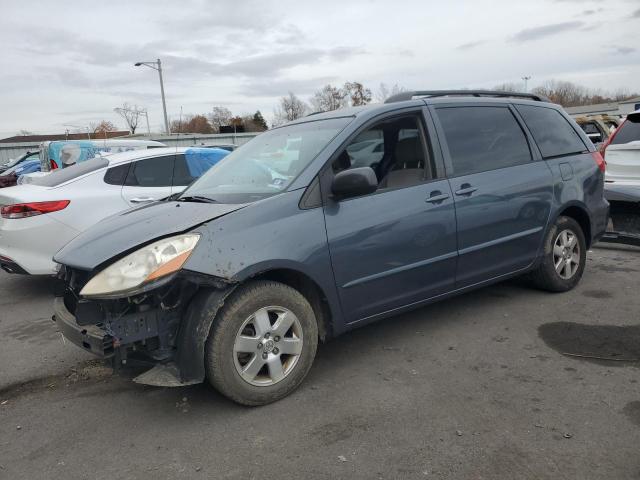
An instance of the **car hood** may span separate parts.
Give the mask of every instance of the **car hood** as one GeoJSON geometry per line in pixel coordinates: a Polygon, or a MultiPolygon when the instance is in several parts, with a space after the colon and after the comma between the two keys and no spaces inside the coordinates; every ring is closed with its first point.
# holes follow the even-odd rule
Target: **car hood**
{"type": "Polygon", "coordinates": [[[126,211],[106,218],[79,235],[54,255],[54,262],[84,270],[92,270],[111,259],[159,238],[187,231],[201,224],[227,214],[244,207],[247,204],[218,204],[170,201],[155,203],[126,211]]]}

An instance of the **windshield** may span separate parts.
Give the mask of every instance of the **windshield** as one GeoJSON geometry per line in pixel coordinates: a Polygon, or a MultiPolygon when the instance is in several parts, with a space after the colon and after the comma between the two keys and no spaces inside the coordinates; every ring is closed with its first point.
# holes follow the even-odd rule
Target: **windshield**
{"type": "Polygon", "coordinates": [[[28,159],[37,159],[38,155],[38,152],[31,152],[33,153],[28,153],[21,156],[16,159],[12,160],[4,165],[5,168],[11,168],[17,165],[17,164],[27,160],[28,159]]]}
{"type": "Polygon", "coordinates": [[[230,154],[195,182],[179,198],[202,197],[221,203],[246,203],[256,201],[283,192],[291,183],[332,139],[350,122],[352,118],[335,118],[290,125],[263,133],[230,154]]]}

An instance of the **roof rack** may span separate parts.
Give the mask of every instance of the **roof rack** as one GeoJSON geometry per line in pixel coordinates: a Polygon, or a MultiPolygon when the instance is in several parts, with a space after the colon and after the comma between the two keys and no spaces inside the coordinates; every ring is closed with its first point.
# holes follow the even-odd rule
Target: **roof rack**
{"type": "Polygon", "coordinates": [[[527,93],[502,91],[484,90],[426,90],[424,91],[408,91],[399,93],[386,99],[384,103],[391,103],[410,100],[416,97],[426,97],[430,98],[448,96],[457,96],[490,97],[501,98],[505,97],[522,98],[545,102],[551,102],[546,96],[527,93]]]}

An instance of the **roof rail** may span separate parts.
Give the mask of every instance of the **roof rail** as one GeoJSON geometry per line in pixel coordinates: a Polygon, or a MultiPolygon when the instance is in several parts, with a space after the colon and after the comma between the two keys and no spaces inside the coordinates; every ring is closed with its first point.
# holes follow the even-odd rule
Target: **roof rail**
{"type": "Polygon", "coordinates": [[[426,97],[431,98],[435,97],[452,96],[494,97],[499,98],[508,97],[529,99],[544,102],[551,102],[548,98],[542,95],[516,92],[485,90],[427,90],[423,91],[408,91],[399,93],[386,99],[384,103],[391,103],[410,100],[416,97],[426,97]]]}

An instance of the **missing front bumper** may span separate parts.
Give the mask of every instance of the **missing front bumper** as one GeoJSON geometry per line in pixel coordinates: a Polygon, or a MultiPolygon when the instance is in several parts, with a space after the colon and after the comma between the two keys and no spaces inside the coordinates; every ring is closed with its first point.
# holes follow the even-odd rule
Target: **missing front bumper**
{"type": "Polygon", "coordinates": [[[108,358],[114,355],[115,351],[113,337],[95,325],[90,325],[82,326],[78,325],[74,316],[69,312],[64,303],[64,299],[58,296],[54,301],[54,319],[63,336],[72,343],[93,354],[102,358],[108,358]]]}

